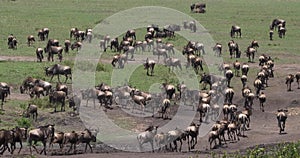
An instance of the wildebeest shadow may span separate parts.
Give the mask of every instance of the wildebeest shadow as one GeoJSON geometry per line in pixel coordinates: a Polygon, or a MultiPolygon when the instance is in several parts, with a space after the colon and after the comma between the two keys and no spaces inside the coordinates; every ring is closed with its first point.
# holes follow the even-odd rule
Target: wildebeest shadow
{"type": "Polygon", "coordinates": [[[284,135],[288,133],[286,132],[281,132],[283,133],[279,133],[279,135],[284,135]]]}

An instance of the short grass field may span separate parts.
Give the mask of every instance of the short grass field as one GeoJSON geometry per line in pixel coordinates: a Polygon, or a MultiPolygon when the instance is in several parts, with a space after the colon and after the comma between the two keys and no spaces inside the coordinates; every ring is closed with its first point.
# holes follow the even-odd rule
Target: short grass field
{"type": "MultiPolygon", "coordinates": [[[[26,43],[28,34],[36,36],[39,29],[47,26],[50,30],[50,38],[58,39],[62,44],[64,40],[69,38],[69,30],[73,27],[77,27],[82,30],[93,27],[104,19],[120,11],[140,6],[160,6],[172,8],[184,13],[196,19],[203,27],[209,31],[215,41],[223,44],[224,51],[223,58],[228,61],[227,43],[230,39],[229,32],[231,25],[235,24],[241,26],[242,30],[242,38],[233,39],[239,44],[242,51],[244,51],[250,42],[254,39],[260,43],[259,54],[264,53],[274,56],[277,63],[298,63],[288,56],[297,55],[300,47],[297,41],[300,37],[299,25],[300,25],[298,13],[299,12],[300,2],[295,1],[273,0],[236,1],[232,0],[224,1],[220,0],[204,1],[207,5],[207,12],[204,14],[195,14],[190,12],[189,5],[195,1],[168,0],[164,1],[155,0],[149,1],[132,0],[120,1],[116,0],[110,1],[103,0],[99,1],[95,0],[84,1],[66,0],[61,0],[47,1],[39,0],[23,1],[19,0],[13,1],[6,0],[0,2],[1,13],[0,24],[0,55],[11,56],[35,56],[35,48],[40,47],[45,47],[46,42],[37,41],[29,48],[26,43]],[[269,41],[268,32],[269,26],[273,18],[281,18],[287,20],[287,36],[283,39],[279,39],[275,32],[273,41],[269,41]],[[7,36],[12,33],[17,37],[19,43],[17,50],[12,50],[7,48],[7,36]]],[[[20,83],[20,80],[27,76],[38,76],[43,78],[43,68],[53,63],[8,62],[1,63],[0,75],[1,73],[1,80],[13,84],[20,83]]],[[[178,35],[175,39],[167,40],[174,44],[176,48],[180,50],[187,42],[178,35]]],[[[143,40],[145,30],[141,33],[137,32],[138,40],[143,40]]],[[[109,51],[102,57],[110,59],[114,53],[109,51]]],[[[69,54],[65,59],[71,59],[76,56],[75,50],[74,53],[69,54]]],[[[104,63],[107,72],[113,70],[109,64],[104,63]]],[[[109,82],[109,76],[102,79],[109,82]]],[[[73,62],[68,62],[70,66],[73,62]]],[[[243,62],[247,59],[241,59],[243,62]]]]}

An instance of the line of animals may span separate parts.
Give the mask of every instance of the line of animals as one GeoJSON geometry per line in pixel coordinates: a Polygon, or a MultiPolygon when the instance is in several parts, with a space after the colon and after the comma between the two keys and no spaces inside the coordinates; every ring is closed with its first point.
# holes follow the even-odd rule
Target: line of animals
{"type": "Polygon", "coordinates": [[[16,127],[10,130],[2,129],[0,131],[0,145],[1,147],[0,152],[1,156],[7,149],[12,155],[16,149],[16,143],[20,143],[20,147],[18,153],[18,155],[23,147],[22,143],[27,141],[29,145],[30,153],[32,155],[32,146],[38,154],[43,154],[47,155],[46,143],[49,142],[49,151],[53,151],[53,144],[59,144],[60,152],[63,152],[63,148],[70,143],[70,149],[64,153],[69,153],[73,148],[73,152],[75,155],[77,151],[76,149],[76,145],[80,144],[85,144],[85,152],[87,151],[87,147],[89,147],[91,152],[94,152],[90,143],[92,142],[96,142],[96,138],[99,131],[98,129],[87,129],[87,128],[82,131],[60,132],[55,132],[55,125],[49,124],[44,126],[40,126],[37,128],[28,131],[28,129],[24,128],[16,127]],[[40,142],[43,144],[43,148],[39,153],[36,147],[36,142],[40,142]]]}
{"type": "MultiPolygon", "coordinates": [[[[220,70],[224,72],[224,78],[220,78],[216,79],[216,76],[203,74],[200,83],[208,84],[210,87],[210,91],[190,91],[184,84],[184,83],[177,85],[180,99],[187,101],[190,97],[195,98],[197,109],[200,115],[200,123],[208,121],[208,117],[213,113],[217,116],[221,115],[216,113],[220,107],[216,105],[217,101],[218,95],[223,94],[225,98],[223,109],[224,120],[217,121],[209,135],[210,148],[212,148],[212,143],[218,140],[220,145],[222,140],[226,143],[224,133],[227,131],[229,141],[239,139],[239,135],[244,136],[244,132],[249,128],[252,111],[253,100],[257,97],[259,98],[261,111],[265,111],[263,105],[266,100],[266,95],[260,91],[267,87],[268,78],[273,76],[273,71],[274,63],[270,56],[262,55],[259,59],[261,70],[257,75],[254,85],[256,92],[252,93],[251,89],[247,85],[247,73],[250,67],[246,64],[241,65],[237,60],[233,63],[234,73],[232,71],[229,64],[224,63],[220,66],[220,70]],[[239,70],[242,69],[242,74],[241,79],[243,86],[242,94],[245,99],[244,110],[239,112],[237,109],[238,105],[232,103],[234,92],[230,84],[233,75],[239,77],[239,70]],[[226,87],[219,86],[225,83],[226,87]]],[[[124,51],[124,53],[119,53],[113,57],[112,64],[115,68],[117,62],[119,68],[123,68],[128,59],[129,52],[132,60],[135,51],[144,51],[148,48],[149,52],[152,48],[153,55],[158,55],[158,64],[161,56],[165,57],[163,62],[171,68],[177,67],[182,70],[181,61],[178,59],[170,57],[170,53],[174,53],[174,45],[171,43],[163,43],[161,38],[171,38],[175,36],[175,31],[180,31],[180,26],[176,25],[169,25],[161,31],[157,25],[149,25],[145,37],[145,41],[136,41],[135,30],[128,30],[119,45],[118,38],[111,40],[106,34],[99,43],[100,49],[106,50],[110,41],[110,49],[119,52],[124,51]]],[[[95,109],[95,99],[99,100],[100,105],[104,104],[107,108],[111,108],[113,100],[130,100],[133,102],[132,111],[140,105],[139,110],[143,112],[146,106],[153,100],[151,95],[129,86],[121,86],[114,90],[103,83],[98,86],[81,91],[82,99],[86,99],[87,103],[89,99],[93,99],[95,109]]],[[[156,134],[157,128],[152,126],[147,129],[145,133],[141,133],[137,138],[140,146],[145,143],[150,142],[153,150],[153,139],[160,146],[173,141],[175,148],[170,145],[171,150],[177,150],[177,139],[179,141],[191,138],[188,142],[189,150],[194,148],[197,143],[197,138],[199,126],[193,123],[185,130],[176,129],[165,134],[156,134]]],[[[23,83],[20,88],[21,92],[29,93],[31,97],[44,95],[44,90],[49,97],[50,102],[54,103],[58,102],[62,104],[61,111],[64,111],[65,100],[68,96],[68,90],[66,85],[58,83],[53,91],[51,84],[45,81],[28,77],[23,83]]],[[[92,30],[81,31],[76,28],[72,28],[70,32],[70,40],[73,36],[77,42],[72,43],[68,40],[65,41],[65,47],[61,47],[58,40],[53,39],[49,39],[45,48],[37,48],[36,50],[38,61],[42,62],[43,56],[43,51],[48,52],[48,61],[53,60],[53,55],[57,54],[60,61],[62,61],[62,51],[69,52],[69,48],[74,49],[80,49],[84,40],[91,42],[92,38],[92,30]]],[[[190,41],[183,49],[182,53],[187,56],[187,62],[186,67],[191,67],[198,73],[199,69],[203,71],[201,55],[205,55],[203,43],[190,41]]],[[[170,103],[176,91],[176,86],[169,84],[165,83],[161,86],[165,97],[159,99],[159,113],[162,113],[162,118],[168,118],[170,103]]],[[[51,67],[45,69],[46,75],[51,75],[51,82],[54,75],[58,75],[59,82],[59,74],[66,76],[65,84],[71,74],[71,67],[56,64],[51,67]]],[[[284,37],[285,33],[285,21],[280,19],[274,19],[270,27],[271,30],[278,28],[279,38],[284,37]]],[[[230,57],[240,58],[241,54],[237,43],[232,40],[228,44],[230,57]]],[[[254,55],[258,47],[258,42],[254,40],[247,49],[246,52],[249,62],[254,62],[254,55]]],[[[280,133],[284,131],[287,110],[279,109],[277,117],[280,129],[280,133]]],[[[144,66],[147,71],[147,75],[153,75],[154,71],[155,61],[151,59],[146,59],[144,66]]],[[[9,86],[5,83],[1,83],[1,90],[2,106],[5,98],[10,94],[9,86]]],[[[54,133],[54,125],[48,125],[38,128],[43,134],[47,133],[52,140],[54,136],[48,133],[54,133]]],[[[72,103],[75,110],[79,111],[80,97],[76,95],[69,99],[70,107],[72,103]]],[[[49,32],[48,28],[39,30],[38,36],[42,42],[48,38],[49,32]]],[[[241,37],[241,28],[238,26],[232,26],[230,34],[233,37],[237,36],[241,37]]],[[[17,49],[17,42],[15,36],[11,35],[8,38],[9,48],[17,49]]],[[[184,28],[196,32],[196,25],[194,21],[184,22],[184,28]]],[[[218,57],[222,55],[222,45],[218,42],[213,49],[218,57]]],[[[29,105],[26,114],[36,114],[34,118],[37,118],[34,105],[29,105]]],[[[289,91],[295,75],[291,74],[286,79],[289,91]]],[[[3,152],[7,149],[12,151],[14,147],[8,148],[8,140],[5,140],[3,146],[3,152]]],[[[33,36],[28,36],[28,46],[32,45],[35,40],[33,36]]],[[[200,8],[195,3],[192,10],[200,8]]],[[[46,154],[45,143],[44,148],[40,153],[46,154]]],[[[296,75],[298,86],[299,88],[299,74],[296,75]]],[[[201,8],[206,8],[204,4],[201,8]]],[[[270,40],[272,39],[270,30],[270,40]]],[[[4,133],[12,133],[10,132],[4,131],[4,133]]]]}

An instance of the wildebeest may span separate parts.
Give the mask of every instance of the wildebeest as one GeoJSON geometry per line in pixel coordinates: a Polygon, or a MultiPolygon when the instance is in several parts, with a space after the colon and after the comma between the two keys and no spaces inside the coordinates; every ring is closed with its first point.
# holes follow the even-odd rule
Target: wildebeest
{"type": "Polygon", "coordinates": [[[218,43],[215,43],[217,44],[213,47],[213,51],[214,51],[216,56],[220,57],[222,54],[222,44],[218,43]]]}
{"type": "Polygon", "coordinates": [[[68,78],[72,79],[71,74],[72,74],[71,71],[71,67],[58,64],[56,64],[50,67],[45,68],[45,72],[47,76],[52,75],[50,81],[51,82],[55,74],[56,75],[58,76],[58,80],[60,83],[59,75],[65,75],[66,79],[65,78],[65,83],[67,82],[68,78]]]}
{"type": "Polygon", "coordinates": [[[174,85],[166,83],[162,83],[162,87],[164,91],[165,92],[168,99],[171,100],[173,96],[174,95],[176,90],[174,85]]]}
{"type": "Polygon", "coordinates": [[[12,34],[11,33],[8,37],[8,48],[11,49],[17,49],[17,42],[18,44],[16,37],[12,34]]]}
{"type": "Polygon", "coordinates": [[[264,104],[266,101],[266,94],[265,96],[264,92],[260,92],[262,93],[258,96],[260,104],[260,108],[262,111],[263,113],[264,111],[264,104]]]}
{"type": "Polygon", "coordinates": [[[235,56],[236,58],[240,58],[240,52],[238,44],[232,40],[230,40],[228,44],[228,46],[230,54],[230,57],[231,59],[234,54],[235,51],[235,56]]]}
{"type": "Polygon", "coordinates": [[[49,28],[45,28],[38,30],[38,35],[37,35],[41,41],[45,41],[43,40],[48,39],[49,33],[49,28]]]}
{"type": "Polygon", "coordinates": [[[79,132],[78,141],[80,143],[84,143],[86,144],[85,148],[85,152],[86,152],[88,145],[92,154],[93,152],[92,147],[90,143],[91,142],[96,142],[97,135],[99,131],[99,129],[93,129],[95,130],[89,129],[85,129],[85,130],[80,133],[79,132]]]}
{"type": "Polygon", "coordinates": [[[21,128],[17,126],[18,127],[16,127],[12,129],[13,135],[13,139],[11,145],[11,151],[12,149],[11,153],[13,154],[13,153],[16,148],[16,143],[19,142],[20,146],[20,148],[18,152],[18,154],[19,154],[23,146],[22,143],[25,139],[26,142],[27,136],[27,128],[21,128]]]}
{"type": "Polygon", "coordinates": [[[165,64],[167,64],[165,65],[169,67],[169,72],[172,68],[173,70],[175,66],[177,68],[178,66],[180,70],[182,70],[181,63],[180,59],[174,58],[168,57],[170,58],[166,58],[164,61],[165,64]]]}
{"type": "Polygon", "coordinates": [[[61,105],[61,111],[65,111],[65,105],[66,93],[63,91],[53,91],[55,92],[51,92],[49,95],[49,99],[50,103],[54,103],[55,104],[54,108],[54,112],[56,112],[56,108],[58,103],[62,104],[61,105]]]}
{"type": "Polygon", "coordinates": [[[279,109],[277,115],[278,126],[280,129],[279,133],[282,134],[280,133],[284,132],[285,128],[285,123],[287,118],[287,114],[286,114],[288,111],[289,110],[279,109]]]}
{"type": "Polygon", "coordinates": [[[286,78],[286,82],[285,82],[287,86],[287,91],[291,91],[291,83],[294,82],[294,75],[293,74],[289,74],[286,78]]]}
{"type": "Polygon", "coordinates": [[[50,125],[41,126],[35,129],[29,131],[28,137],[28,141],[31,155],[32,153],[31,146],[35,149],[38,154],[37,148],[36,150],[35,144],[39,141],[41,141],[43,144],[43,148],[40,152],[41,155],[44,151],[45,156],[46,154],[46,143],[49,138],[52,139],[54,135],[54,125],[52,125],[48,124],[50,125]],[[32,142],[34,142],[34,145],[32,145],[32,142]]]}
{"type": "Polygon", "coordinates": [[[183,24],[183,28],[186,29],[190,29],[191,31],[196,32],[196,28],[197,30],[196,25],[196,21],[193,20],[188,22],[186,21],[184,21],[183,24]]]}
{"type": "Polygon", "coordinates": [[[32,114],[32,118],[36,120],[34,121],[37,121],[38,112],[38,108],[37,105],[34,105],[29,103],[27,109],[24,111],[23,116],[28,117],[30,118],[32,114]]]}
{"type": "Polygon", "coordinates": [[[144,69],[147,69],[147,74],[149,77],[149,75],[153,76],[154,69],[155,65],[155,61],[154,60],[150,60],[147,58],[145,63],[142,65],[144,65],[144,69]],[[150,73],[152,74],[149,74],[149,68],[151,72],[150,73]]]}
{"type": "Polygon", "coordinates": [[[73,150],[74,155],[76,152],[76,145],[78,142],[78,138],[79,134],[80,134],[82,133],[78,133],[74,131],[66,133],[64,133],[63,138],[63,145],[65,145],[69,143],[71,144],[69,150],[66,152],[68,153],[73,149],[71,148],[75,148],[73,150]]]}
{"type": "Polygon", "coordinates": [[[69,53],[69,50],[71,45],[71,41],[69,40],[65,40],[64,43],[64,47],[65,45],[64,49],[65,53],[69,53]]]}
{"type": "Polygon", "coordinates": [[[46,95],[48,95],[52,87],[51,83],[48,82],[40,79],[36,79],[34,83],[35,86],[41,87],[45,90],[43,91],[46,91],[46,95]]]}
{"type": "Polygon", "coordinates": [[[278,29],[278,33],[280,38],[284,38],[285,37],[286,29],[285,27],[279,27],[278,29]]]}
{"type": "Polygon", "coordinates": [[[32,42],[35,42],[35,39],[33,35],[29,35],[27,38],[27,42],[28,46],[30,46],[34,43],[32,42]]]}
{"type": "Polygon", "coordinates": [[[193,5],[192,3],[190,7],[191,11],[194,11],[196,9],[202,9],[206,8],[206,4],[204,3],[193,3],[193,5]]]}
{"type": "Polygon", "coordinates": [[[76,42],[74,42],[71,46],[71,50],[72,50],[76,49],[78,53],[78,50],[80,50],[82,46],[82,43],[78,41],[76,42]]]}
{"type": "Polygon", "coordinates": [[[79,114],[79,111],[81,102],[81,98],[77,95],[73,95],[73,96],[69,98],[69,107],[74,109],[72,110],[75,112],[76,111],[75,115],[76,114],[79,114]]]}
{"type": "Polygon", "coordinates": [[[128,30],[125,35],[125,38],[131,37],[132,38],[135,40],[136,40],[136,37],[135,30],[128,30]]]}
{"type": "Polygon", "coordinates": [[[297,72],[295,76],[298,87],[298,89],[300,89],[299,85],[300,79],[300,72],[297,72]]]}
{"type": "Polygon", "coordinates": [[[39,86],[34,86],[29,94],[31,98],[35,98],[34,97],[35,94],[36,98],[40,98],[41,94],[42,96],[46,96],[44,94],[44,88],[39,86]]]}
{"type": "Polygon", "coordinates": [[[79,31],[77,27],[73,28],[71,28],[70,31],[70,39],[74,36],[75,38],[75,33],[79,31]]]}
{"type": "Polygon", "coordinates": [[[127,58],[128,58],[126,54],[118,54],[114,55],[111,63],[113,67],[116,67],[116,63],[118,63],[118,68],[124,68],[124,64],[127,62],[127,58]]]}
{"type": "Polygon", "coordinates": [[[36,50],[37,62],[42,62],[43,58],[44,58],[43,53],[43,49],[41,48],[37,48],[36,50]]]}
{"type": "Polygon", "coordinates": [[[63,47],[54,46],[51,46],[47,47],[44,49],[45,53],[48,53],[48,60],[49,62],[51,58],[52,62],[54,61],[54,55],[57,54],[60,62],[62,61],[62,57],[63,47]]]}
{"type": "MultiPolygon", "coordinates": [[[[12,155],[13,150],[10,148],[9,149],[8,143],[13,143],[14,133],[13,131],[4,129],[1,129],[0,132],[0,146],[3,146],[2,151],[0,153],[1,156],[8,148],[8,152],[9,150],[12,155]]],[[[12,148],[12,145],[11,146],[12,148]]]]}
{"type": "Polygon", "coordinates": [[[256,49],[250,46],[249,46],[246,51],[245,51],[248,58],[248,62],[254,62],[254,58],[256,51],[256,49]]]}
{"type": "Polygon", "coordinates": [[[199,124],[195,124],[193,121],[190,125],[191,126],[188,126],[186,130],[188,137],[187,135],[188,141],[187,139],[188,143],[188,148],[190,152],[190,149],[194,149],[196,144],[197,144],[197,138],[199,134],[199,129],[200,125],[199,124]],[[189,142],[189,137],[191,137],[191,139],[189,142]]]}
{"type": "Polygon", "coordinates": [[[231,28],[230,34],[231,38],[235,37],[235,33],[236,35],[236,37],[241,37],[242,33],[241,32],[241,27],[237,26],[238,25],[233,25],[231,28]]]}
{"type": "Polygon", "coordinates": [[[152,152],[154,152],[154,148],[153,144],[154,140],[154,136],[157,134],[157,130],[158,126],[152,126],[148,127],[145,131],[146,132],[143,132],[139,134],[138,134],[137,138],[140,149],[142,152],[142,145],[149,142],[152,148],[152,152]]]}
{"type": "Polygon", "coordinates": [[[270,26],[271,31],[272,30],[274,29],[277,30],[275,29],[279,26],[277,25],[282,25],[282,27],[285,27],[286,23],[286,21],[285,20],[276,18],[276,19],[273,20],[270,26]]]}
{"type": "Polygon", "coordinates": [[[182,140],[186,141],[186,140],[188,136],[187,132],[183,130],[177,128],[174,130],[168,131],[167,136],[168,134],[168,138],[167,141],[170,142],[170,148],[173,152],[174,150],[178,152],[178,151],[181,152],[182,146],[182,140]],[[177,141],[181,142],[180,143],[179,150],[178,148],[177,141]],[[174,149],[172,146],[172,141],[174,145],[174,149]]]}

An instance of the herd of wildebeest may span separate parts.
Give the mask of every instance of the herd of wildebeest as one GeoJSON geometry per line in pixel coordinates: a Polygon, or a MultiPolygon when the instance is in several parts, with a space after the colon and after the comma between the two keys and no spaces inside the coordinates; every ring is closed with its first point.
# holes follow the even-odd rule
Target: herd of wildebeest
{"type": "MultiPolygon", "coordinates": [[[[89,100],[93,100],[94,108],[97,100],[105,110],[112,109],[118,104],[122,107],[131,105],[132,111],[137,110],[143,114],[146,109],[153,108],[153,117],[156,112],[163,118],[171,119],[170,107],[181,101],[185,104],[196,108],[199,113],[199,123],[192,122],[186,129],[176,129],[163,133],[157,133],[159,126],[151,126],[137,136],[137,141],[141,148],[146,143],[150,143],[154,152],[154,141],[159,149],[166,148],[165,150],[180,151],[183,141],[188,142],[188,150],[194,149],[197,142],[200,124],[212,121],[216,121],[208,135],[209,144],[211,149],[218,147],[217,142],[220,146],[227,141],[238,141],[240,136],[245,136],[245,133],[250,126],[250,118],[252,114],[254,100],[259,99],[260,108],[264,113],[264,104],[266,100],[266,94],[262,91],[268,87],[268,80],[273,77],[274,61],[270,55],[262,54],[258,57],[260,69],[253,83],[254,90],[248,84],[248,73],[250,66],[246,63],[240,63],[241,51],[237,42],[230,40],[228,46],[230,58],[235,58],[233,63],[223,63],[218,67],[223,76],[203,73],[203,56],[207,55],[205,46],[200,41],[189,41],[182,50],[182,54],[186,57],[185,65],[187,69],[194,69],[196,74],[201,76],[200,84],[204,87],[200,90],[191,90],[182,82],[175,86],[167,82],[161,84],[162,92],[158,94],[151,94],[140,90],[136,87],[128,85],[121,85],[117,87],[112,87],[102,82],[94,87],[84,89],[79,92],[71,92],[66,82],[70,79],[72,74],[71,67],[62,65],[57,63],[50,67],[45,68],[45,76],[51,76],[50,82],[28,76],[19,87],[22,94],[27,94],[33,99],[48,95],[50,103],[54,105],[54,112],[58,111],[56,107],[61,103],[61,111],[65,111],[65,102],[68,101],[69,107],[74,109],[74,114],[78,114],[83,103],[81,100],[86,100],[86,106],[89,100]],[[239,105],[232,103],[235,91],[231,85],[231,81],[233,77],[241,78],[243,100],[245,105],[239,105]],[[58,81],[55,86],[51,83],[54,76],[58,76],[58,81]],[[63,84],[60,80],[59,75],[65,75],[65,80],[63,84]],[[223,103],[219,102],[224,95],[223,103]],[[178,150],[177,140],[180,144],[178,150]],[[216,120],[221,116],[221,120],[216,120]]],[[[103,35],[99,43],[99,49],[105,52],[109,47],[111,52],[116,52],[111,62],[114,68],[123,69],[128,63],[128,54],[133,59],[136,52],[151,52],[158,57],[157,61],[153,59],[145,59],[144,67],[147,71],[147,75],[153,76],[155,65],[159,63],[160,57],[163,57],[163,64],[171,68],[183,71],[182,66],[184,62],[174,57],[174,45],[170,42],[163,42],[164,37],[171,39],[176,36],[175,32],[184,29],[189,29],[193,32],[197,32],[196,21],[184,21],[182,26],[174,24],[166,25],[161,29],[158,25],[152,24],[146,27],[147,31],[144,40],[137,40],[135,30],[129,29],[124,35],[120,43],[118,37],[112,38],[108,35],[103,35]]],[[[27,140],[31,151],[31,146],[38,152],[35,146],[36,142],[42,142],[44,148],[39,152],[46,154],[46,143],[49,142],[49,148],[57,142],[61,151],[66,144],[71,144],[68,153],[73,149],[76,154],[76,144],[81,143],[86,143],[85,152],[88,145],[92,153],[90,142],[96,142],[97,129],[85,129],[81,131],[56,132],[53,124],[49,124],[27,131],[27,128],[16,127],[10,130],[4,129],[0,130],[0,137],[1,155],[7,150],[12,153],[16,148],[16,142],[20,143],[19,154],[22,148],[22,141],[27,140]]],[[[48,41],[45,48],[36,48],[37,61],[42,62],[44,58],[43,54],[48,53],[48,61],[54,61],[54,55],[57,55],[60,63],[63,59],[63,51],[67,54],[71,50],[80,50],[84,42],[90,42],[97,39],[93,37],[93,29],[82,31],[77,28],[71,28],[69,39],[65,40],[63,46],[54,38],[50,39],[50,28],[39,29],[37,36],[40,41],[48,41]]],[[[273,31],[277,29],[280,38],[285,37],[285,20],[275,18],[270,25],[270,40],[273,40],[273,31]]],[[[258,41],[253,40],[245,51],[248,61],[252,63],[259,47],[258,41]]],[[[278,109],[277,119],[280,133],[284,132],[285,124],[287,117],[287,109],[278,109]]],[[[10,85],[1,81],[0,85],[1,109],[10,93],[10,85]]],[[[38,105],[29,104],[22,116],[27,117],[32,117],[36,122],[38,117],[38,105]]],[[[299,87],[300,71],[296,75],[290,74],[286,77],[287,90],[290,91],[292,82],[296,79],[299,87]]],[[[232,39],[242,37],[241,26],[232,26],[230,32],[232,39]]],[[[205,3],[191,5],[191,11],[198,13],[205,13],[205,3]]],[[[8,38],[8,49],[17,49],[17,39],[12,33],[8,38]]],[[[212,49],[217,57],[223,56],[221,43],[217,43],[212,49]]],[[[27,37],[28,46],[34,45],[35,39],[34,34],[27,37]]]]}

